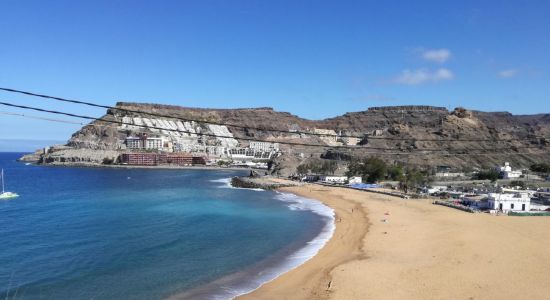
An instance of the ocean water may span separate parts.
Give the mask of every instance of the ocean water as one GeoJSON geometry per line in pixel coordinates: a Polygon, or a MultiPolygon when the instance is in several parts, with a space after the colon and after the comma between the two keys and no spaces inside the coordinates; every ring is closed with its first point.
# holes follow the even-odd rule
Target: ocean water
{"type": "Polygon", "coordinates": [[[177,298],[227,299],[254,289],[263,283],[300,264],[315,254],[333,233],[332,210],[317,202],[292,195],[268,191],[230,188],[228,178],[247,173],[243,171],[65,168],[28,165],[14,161],[21,154],[0,152],[0,167],[4,169],[7,190],[19,193],[19,198],[0,202],[0,297],[20,299],[151,299],[177,298]]]}

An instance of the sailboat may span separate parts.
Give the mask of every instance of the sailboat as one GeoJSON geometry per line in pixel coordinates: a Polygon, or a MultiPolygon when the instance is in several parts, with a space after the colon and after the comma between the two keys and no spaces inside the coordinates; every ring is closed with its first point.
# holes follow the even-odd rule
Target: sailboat
{"type": "Polygon", "coordinates": [[[4,173],[2,168],[1,173],[2,188],[2,192],[0,195],[0,199],[9,199],[18,197],[19,195],[15,193],[11,192],[6,192],[4,188],[4,173]]]}

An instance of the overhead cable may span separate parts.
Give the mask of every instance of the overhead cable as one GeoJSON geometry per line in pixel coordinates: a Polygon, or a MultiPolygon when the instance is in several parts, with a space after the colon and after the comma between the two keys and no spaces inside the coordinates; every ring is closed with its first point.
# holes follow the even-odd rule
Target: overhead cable
{"type": "Polygon", "coordinates": [[[70,103],[125,112],[164,118],[177,119],[177,120],[230,127],[249,130],[254,130],[266,132],[272,132],[284,134],[297,134],[324,137],[356,138],[361,139],[366,138],[372,140],[416,141],[427,142],[505,142],[544,139],[547,137],[534,136],[536,137],[512,138],[503,139],[499,138],[483,139],[458,138],[448,139],[407,138],[393,137],[371,136],[342,135],[327,133],[320,133],[304,131],[293,131],[240,125],[221,122],[209,121],[191,118],[176,117],[172,115],[161,114],[157,113],[117,107],[99,104],[86,101],[70,99],[25,91],[16,89],[0,87],[1,91],[13,93],[17,93],[35,97],[70,103]]]}
{"type": "MultiPolygon", "coordinates": [[[[36,111],[53,114],[62,115],[90,120],[116,124],[121,125],[125,125],[150,129],[183,133],[219,138],[233,139],[246,141],[263,142],[275,142],[288,145],[310,147],[319,147],[335,149],[366,150],[394,151],[398,149],[362,146],[337,146],[303,143],[284,141],[271,141],[252,138],[228,136],[206,133],[198,133],[187,130],[172,129],[153,126],[141,125],[137,125],[130,123],[116,120],[112,120],[81,115],[53,110],[21,105],[5,102],[0,102],[1,105],[23,109],[36,111]]],[[[529,149],[543,149],[546,145],[539,145],[535,146],[526,146],[502,148],[487,148],[451,149],[444,149],[440,148],[436,149],[411,149],[409,153],[413,151],[418,152],[444,152],[449,153],[453,151],[495,151],[508,150],[529,149]]],[[[93,126],[96,124],[88,124],[93,126]]],[[[401,152],[405,154],[406,152],[401,152]]]]}

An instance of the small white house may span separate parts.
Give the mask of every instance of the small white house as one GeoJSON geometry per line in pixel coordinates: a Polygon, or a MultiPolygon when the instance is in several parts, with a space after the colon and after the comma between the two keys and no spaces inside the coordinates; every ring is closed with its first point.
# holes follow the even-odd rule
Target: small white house
{"type": "Polygon", "coordinates": [[[351,176],[353,177],[349,177],[348,180],[349,184],[358,184],[362,183],[362,177],[360,176],[351,176]]]}
{"type": "Polygon", "coordinates": [[[528,193],[516,192],[518,193],[490,193],[488,197],[488,203],[490,209],[497,210],[505,212],[512,211],[530,211],[530,198],[528,193]]]}
{"type": "Polygon", "coordinates": [[[320,181],[328,183],[335,183],[344,184],[348,178],[345,176],[333,176],[321,175],[323,176],[319,176],[320,181]]]}
{"type": "Polygon", "coordinates": [[[500,167],[499,169],[502,174],[504,179],[506,179],[519,178],[522,174],[522,172],[520,171],[513,171],[509,163],[510,162],[505,162],[504,166],[500,167]]]}
{"type": "Polygon", "coordinates": [[[520,178],[522,174],[522,172],[520,171],[506,171],[505,173],[504,171],[503,178],[505,179],[520,178]]]}
{"type": "Polygon", "coordinates": [[[499,167],[499,170],[502,172],[508,172],[512,171],[512,169],[509,163],[510,162],[506,162],[505,161],[504,166],[499,167]]]}

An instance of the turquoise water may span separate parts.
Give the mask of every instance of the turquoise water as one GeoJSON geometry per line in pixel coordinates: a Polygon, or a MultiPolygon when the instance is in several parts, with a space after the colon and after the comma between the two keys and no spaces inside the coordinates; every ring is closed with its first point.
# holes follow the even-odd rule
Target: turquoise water
{"type": "Polygon", "coordinates": [[[61,168],[27,165],[13,161],[21,154],[0,153],[0,165],[5,171],[7,190],[19,193],[21,197],[8,201],[0,201],[0,297],[23,299],[160,299],[173,296],[196,298],[228,298],[252,290],[262,283],[299,264],[314,254],[331,234],[331,211],[316,202],[270,191],[257,191],[229,188],[227,178],[247,173],[238,171],[61,168]]]}

